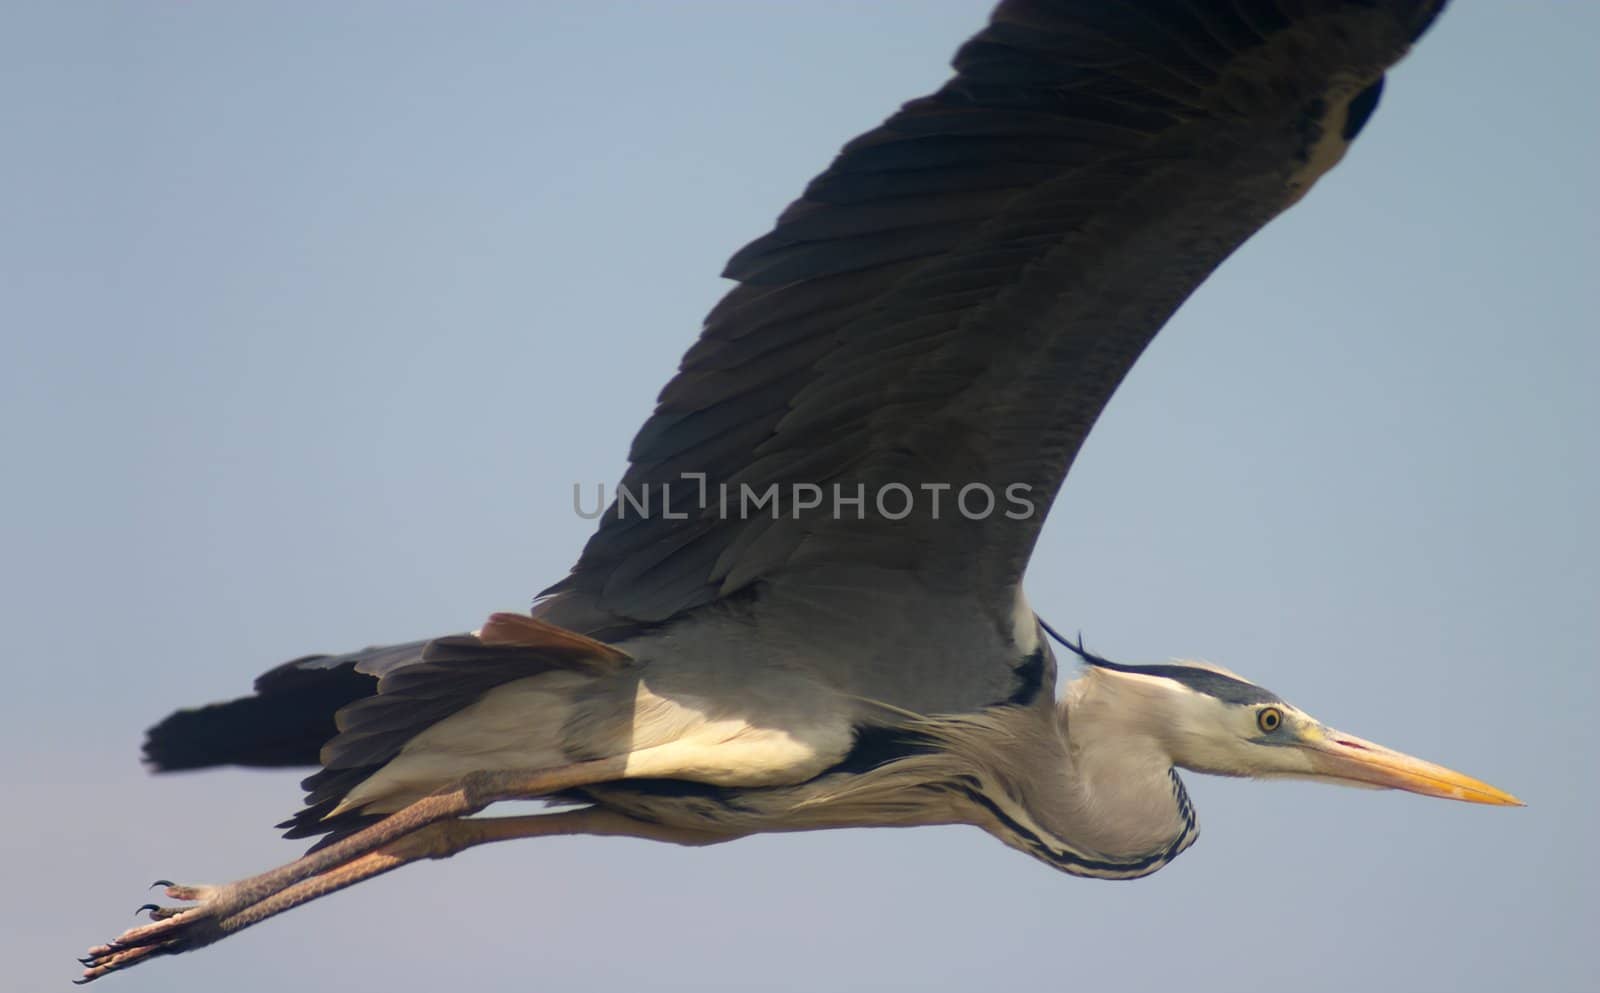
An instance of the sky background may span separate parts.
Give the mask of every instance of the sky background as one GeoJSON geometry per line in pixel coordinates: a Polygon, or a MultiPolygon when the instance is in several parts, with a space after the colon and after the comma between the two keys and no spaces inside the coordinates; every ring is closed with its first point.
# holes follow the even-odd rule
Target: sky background
{"type": "MultiPolygon", "coordinates": [[[[137,762],[142,730],[174,707],[234,696],[283,658],[467,629],[563,575],[591,528],[571,511],[571,484],[615,481],[631,436],[725,284],[715,275],[851,137],[944,79],[949,55],[985,18],[984,2],[911,3],[403,4],[8,4],[0,18],[0,445],[0,601],[3,648],[0,970],[12,990],[63,989],[83,948],[129,926],[152,878],[223,882],[297,855],[270,826],[298,807],[297,773],[220,772],[151,778],[137,762]]],[[[970,828],[760,837],[700,851],[611,839],[558,839],[483,849],[369,882],[208,949],[108,979],[104,989],[631,990],[1297,989],[1575,990],[1600,985],[1593,953],[1600,564],[1600,344],[1594,332],[1600,5],[1534,0],[1456,4],[1391,78],[1382,106],[1342,166],[1232,258],[1177,315],[1121,389],[1081,455],[1032,562],[1027,592],[1044,617],[1118,660],[1210,657],[1340,728],[1460,769],[1523,796],[1527,809],[1488,809],[1397,794],[1186,777],[1204,828],[1198,846],[1149,880],[1113,884],[1063,877],[970,828]]]]}

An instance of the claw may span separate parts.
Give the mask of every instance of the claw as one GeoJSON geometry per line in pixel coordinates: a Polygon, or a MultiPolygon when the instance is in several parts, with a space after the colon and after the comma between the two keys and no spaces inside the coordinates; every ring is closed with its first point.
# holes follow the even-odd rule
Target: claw
{"type": "Polygon", "coordinates": [[[155,955],[165,954],[169,951],[157,945],[129,948],[123,947],[114,954],[97,954],[92,950],[89,958],[82,960],[87,967],[82,976],[74,981],[75,985],[82,985],[155,955]]]}
{"type": "Polygon", "coordinates": [[[153,912],[161,909],[159,905],[152,903],[147,903],[137,908],[134,914],[136,917],[145,912],[153,912]]]}

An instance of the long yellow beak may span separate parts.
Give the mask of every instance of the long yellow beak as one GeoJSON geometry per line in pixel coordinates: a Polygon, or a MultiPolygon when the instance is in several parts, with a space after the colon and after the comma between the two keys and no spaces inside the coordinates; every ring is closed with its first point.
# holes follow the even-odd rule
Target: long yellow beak
{"type": "Polygon", "coordinates": [[[1525,806],[1516,797],[1492,786],[1444,767],[1397,752],[1372,742],[1327,728],[1316,728],[1303,735],[1301,741],[1318,773],[1354,784],[1373,787],[1399,789],[1423,795],[1491,805],[1525,806]]]}

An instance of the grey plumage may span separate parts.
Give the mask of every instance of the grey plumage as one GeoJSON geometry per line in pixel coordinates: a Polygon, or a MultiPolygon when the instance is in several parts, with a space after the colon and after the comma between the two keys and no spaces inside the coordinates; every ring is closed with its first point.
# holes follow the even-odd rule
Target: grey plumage
{"type": "Polygon", "coordinates": [[[1174,309],[1239,245],[1335,164],[1375,106],[1384,73],[1437,15],[1443,0],[1007,0],[956,57],[954,78],[848,145],[767,234],[734,254],[724,274],[738,283],[716,307],[634,442],[621,488],[646,504],[612,506],[568,576],[543,592],[529,616],[496,615],[476,633],[290,664],[305,681],[371,679],[367,694],[338,705],[336,732],[314,741],[323,768],[306,781],[308,806],[286,824],[292,836],[329,833],[320,852],[224,889],[171,887],[172,896],[201,901],[91,952],[88,979],[154,954],[191,948],[403,862],[513,837],[590,831],[704,845],[760,831],[971,823],[1052,866],[1079,875],[1126,879],[1156,871],[1195,841],[1198,823],[1175,766],[1225,775],[1290,776],[1391,787],[1491,804],[1517,802],[1489,785],[1329,729],[1261,687],[1202,662],[1130,667],[1076,649],[1086,667],[1057,697],[1057,661],[1020,587],[1039,529],[1085,437],[1125,374],[1174,309]],[[533,796],[577,807],[531,818],[466,819],[492,802],[533,796]],[[727,512],[728,492],[776,493],[775,511],[727,512]],[[878,499],[896,487],[913,499],[903,514],[878,499]],[[803,505],[801,489],[859,499],[803,505]],[[968,513],[968,490],[989,495],[988,513],[968,513]]]}

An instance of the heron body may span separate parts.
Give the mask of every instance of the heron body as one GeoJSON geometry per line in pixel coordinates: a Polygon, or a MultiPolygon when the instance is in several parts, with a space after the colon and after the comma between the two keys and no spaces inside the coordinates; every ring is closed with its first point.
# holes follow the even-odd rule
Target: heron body
{"type": "Polygon", "coordinates": [[[224,887],[169,886],[194,906],[152,909],[155,920],[89,952],[89,980],[155,955],[196,948],[293,906],[409,862],[493,841],[560,833],[618,834],[705,845],[762,832],[857,826],[969,824],[1070,875],[1130,879],[1156,871],[1194,843],[1198,822],[1177,769],[1233,776],[1309,778],[1495,804],[1518,801],[1484,783],[1328,728],[1270,692],[1208,663],[1125,666],[1071,645],[1081,667],[1058,687],[1058,659],[1021,586],[1040,526],[1079,447],[1122,377],[1170,314],[1233,250],[1337,163],[1376,106],[1386,72],[1437,15],[1442,0],[1202,0],[1116,4],[1009,0],[957,55],[952,81],[851,143],[767,234],[734,255],[725,273],[739,284],[716,307],[633,444],[618,496],[568,577],[543,592],[529,615],[495,614],[474,633],[290,662],[262,676],[251,697],[174,714],[151,730],[145,755],[156,768],[315,765],[303,810],[281,826],[321,842],[300,861],[224,887]],[[468,818],[496,801],[534,797],[566,805],[542,816],[468,818]]]}

